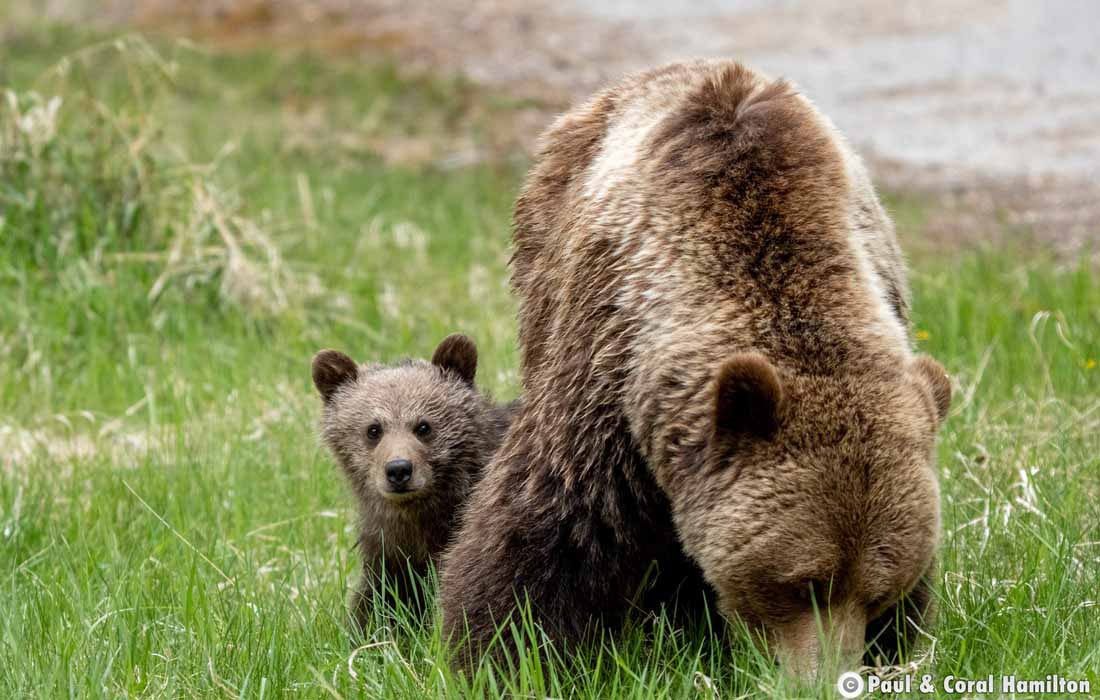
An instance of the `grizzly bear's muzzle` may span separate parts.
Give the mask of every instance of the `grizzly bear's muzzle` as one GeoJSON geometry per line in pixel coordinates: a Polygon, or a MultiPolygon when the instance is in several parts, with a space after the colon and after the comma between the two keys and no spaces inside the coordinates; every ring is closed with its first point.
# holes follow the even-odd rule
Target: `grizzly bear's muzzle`
{"type": "Polygon", "coordinates": [[[864,647],[867,619],[860,605],[841,605],[822,610],[812,610],[800,615],[790,622],[777,628],[772,634],[775,654],[782,669],[793,677],[807,681],[817,678],[828,680],[842,672],[858,667],[864,647]]]}

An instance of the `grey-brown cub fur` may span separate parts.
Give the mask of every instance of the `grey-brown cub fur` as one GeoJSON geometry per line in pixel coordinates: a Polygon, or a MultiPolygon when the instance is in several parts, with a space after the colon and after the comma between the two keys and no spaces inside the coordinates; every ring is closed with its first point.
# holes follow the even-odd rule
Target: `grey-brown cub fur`
{"type": "Polygon", "coordinates": [[[420,607],[413,575],[422,576],[438,561],[470,491],[507,430],[514,407],[496,405],[474,386],[478,350],[468,337],[454,333],[437,347],[431,362],[410,359],[393,365],[358,364],[341,352],[324,349],[313,358],[312,378],[323,399],[321,438],[342,469],[358,503],[360,532],[358,543],[363,565],[362,581],[350,600],[350,611],[361,629],[382,583],[390,599],[420,607]]]}

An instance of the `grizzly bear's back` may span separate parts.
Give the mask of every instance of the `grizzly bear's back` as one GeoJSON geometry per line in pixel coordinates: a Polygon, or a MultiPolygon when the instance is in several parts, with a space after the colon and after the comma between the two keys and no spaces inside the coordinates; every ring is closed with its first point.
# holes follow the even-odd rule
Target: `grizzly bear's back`
{"type": "Polygon", "coordinates": [[[519,300],[525,383],[576,371],[578,359],[598,347],[597,367],[613,368],[624,381],[620,388],[641,448],[648,454],[645,431],[670,394],[696,394],[709,379],[712,359],[751,347],[792,368],[827,371],[883,352],[909,354],[907,290],[902,255],[862,165],[825,117],[784,81],[773,81],[731,61],[703,61],[669,66],[628,79],[560,118],[544,138],[541,152],[516,205],[512,281],[519,300]]]}

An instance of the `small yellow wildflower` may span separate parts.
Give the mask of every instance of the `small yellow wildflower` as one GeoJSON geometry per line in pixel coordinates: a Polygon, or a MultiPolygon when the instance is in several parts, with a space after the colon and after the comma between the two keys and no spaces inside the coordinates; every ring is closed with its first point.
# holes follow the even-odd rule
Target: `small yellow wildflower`
{"type": "Polygon", "coordinates": [[[925,330],[917,330],[915,334],[916,339],[920,341],[924,341],[930,339],[930,333],[925,330]]]}
{"type": "Polygon", "coordinates": [[[1084,364],[1085,368],[1089,370],[1093,369],[1097,367],[1097,360],[1093,359],[1087,359],[1084,364]]]}

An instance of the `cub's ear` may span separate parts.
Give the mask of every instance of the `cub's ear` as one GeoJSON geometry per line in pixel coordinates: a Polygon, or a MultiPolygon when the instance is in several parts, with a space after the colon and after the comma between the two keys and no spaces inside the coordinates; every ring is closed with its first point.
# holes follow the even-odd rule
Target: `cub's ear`
{"type": "Polygon", "coordinates": [[[717,372],[714,412],[714,425],[716,433],[751,435],[768,438],[772,436],[778,428],[783,395],[782,385],[778,374],[774,367],[763,355],[751,352],[737,354],[726,360],[717,372]]]}
{"type": "Polygon", "coordinates": [[[950,407],[952,391],[950,379],[945,369],[931,357],[922,355],[914,359],[912,368],[925,382],[930,390],[938,416],[938,420],[942,423],[946,417],[950,407]]]}
{"type": "Polygon", "coordinates": [[[475,343],[467,336],[460,334],[452,334],[445,338],[436,349],[432,358],[432,364],[454,373],[467,384],[473,386],[477,368],[478,353],[475,343]]]}
{"type": "Polygon", "coordinates": [[[335,350],[327,349],[319,352],[314,356],[312,363],[312,377],[314,384],[324,400],[328,402],[340,386],[355,379],[358,375],[358,366],[348,355],[335,350]]]}

